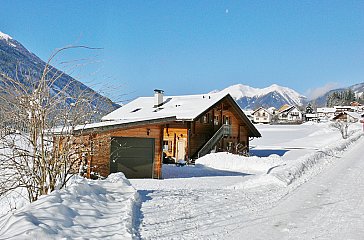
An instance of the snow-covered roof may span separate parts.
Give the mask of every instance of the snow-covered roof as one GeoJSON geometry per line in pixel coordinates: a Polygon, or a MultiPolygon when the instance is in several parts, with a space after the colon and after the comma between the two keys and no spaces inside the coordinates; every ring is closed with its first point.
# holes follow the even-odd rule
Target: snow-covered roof
{"type": "Polygon", "coordinates": [[[213,106],[222,100],[226,99],[233,104],[233,108],[235,109],[247,126],[250,136],[255,137],[262,137],[259,132],[249,120],[234,100],[229,94],[213,93],[211,94],[177,96],[167,96],[163,97],[163,104],[161,104],[157,107],[155,107],[155,97],[140,97],[103,117],[101,122],[76,126],[74,130],[80,132],[97,129],[101,129],[105,130],[113,128],[127,127],[140,125],[161,123],[173,121],[194,121],[213,106]]]}
{"type": "Polygon", "coordinates": [[[201,114],[218,102],[229,94],[213,93],[210,94],[193,95],[175,96],[164,96],[162,105],[158,107],[154,107],[154,97],[140,97],[129,103],[108,114],[102,118],[102,121],[133,121],[147,119],[157,119],[161,118],[174,117],[178,120],[184,120],[191,121],[197,118],[201,114]]]}
{"type": "Polygon", "coordinates": [[[362,114],[355,112],[345,111],[346,114],[355,119],[361,119],[362,118],[362,114]]]}
{"type": "MultiPolygon", "coordinates": [[[[77,125],[74,130],[77,131],[81,131],[91,129],[100,128],[104,128],[112,126],[124,125],[133,124],[139,124],[148,122],[152,122],[165,121],[166,118],[164,117],[159,117],[161,118],[148,118],[130,119],[114,120],[99,122],[81,125],[77,125]]],[[[175,120],[174,116],[169,118],[166,119],[172,120],[175,120]]]]}
{"type": "Polygon", "coordinates": [[[336,108],[329,108],[323,107],[325,108],[317,108],[317,113],[335,113],[336,112],[336,108]]]}
{"type": "Polygon", "coordinates": [[[251,116],[254,112],[254,110],[243,110],[244,114],[248,116],[250,115],[251,116]]]}
{"type": "Polygon", "coordinates": [[[252,114],[254,114],[259,111],[262,110],[266,112],[271,115],[272,115],[272,112],[271,112],[266,109],[262,107],[259,107],[259,108],[255,110],[252,114]]]}
{"type": "Polygon", "coordinates": [[[335,109],[353,109],[356,107],[350,106],[334,106],[335,109]]]}
{"type": "Polygon", "coordinates": [[[299,111],[297,107],[292,105],[278,112],[282,113],[287,112],[288,113],[294,110],[295,110],[299,111]]]}

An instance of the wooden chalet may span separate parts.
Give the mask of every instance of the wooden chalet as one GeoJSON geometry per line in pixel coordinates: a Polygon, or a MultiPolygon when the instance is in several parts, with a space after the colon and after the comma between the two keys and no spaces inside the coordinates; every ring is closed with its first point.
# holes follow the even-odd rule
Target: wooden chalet
{"type": "Polygon", "coordinates": [[[163,157],[169,157],[175,161],[182,160],[190,161],[206,154],[213,150],[235,152],[238,146],[249,149],[249,139],[256,137],[261,137],[261,135],[234,100],[229,94],[225,95],[219,93],[200,95],[174,96],[163,96],[163,91],[156,89],[154,97],[140,97],[103,117],[101,122],[78,127],[74,130],[74,134],[79,139],[80,149],[80,157],[88,167],[88,176],[94,171],[105,177],[111,173],[121,171],[129,178],[162,178],[162,163],[163,157]]]}
{"type": "Polygon", "coordinates": [[[341,112],[332,119],[332,121],[336,121],[353,122],[351,123],[357,122],[362,118],[364,117],[364,114],[362,114],[355,112],[350,112],[344,111],[346,112],[341,112]]]}

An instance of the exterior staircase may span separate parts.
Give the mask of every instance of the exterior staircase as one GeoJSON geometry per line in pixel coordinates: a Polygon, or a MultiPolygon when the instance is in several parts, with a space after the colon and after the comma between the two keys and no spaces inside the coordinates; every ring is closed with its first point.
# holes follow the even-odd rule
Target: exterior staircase
{"type": "Polygon", "coordinates": [[[206,143],[202,148],[198,151],[197,156],[199,158],[209,153],[222,138],[226,136],[230,136],[231,134],[231,125],[229,125],[223,124],[215,133],[206,143]]]}

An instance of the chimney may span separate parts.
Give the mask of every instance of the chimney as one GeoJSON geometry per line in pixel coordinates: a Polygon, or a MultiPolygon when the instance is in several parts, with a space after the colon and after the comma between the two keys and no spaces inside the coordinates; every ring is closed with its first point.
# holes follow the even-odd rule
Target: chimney
{"type": "Polygon", "coordinates": [[[154,92],[155,92],[154,95],[154,108],[161,106],[163,103],[163,95],[164,91],[163,90],[155,89],[154,92]]]}

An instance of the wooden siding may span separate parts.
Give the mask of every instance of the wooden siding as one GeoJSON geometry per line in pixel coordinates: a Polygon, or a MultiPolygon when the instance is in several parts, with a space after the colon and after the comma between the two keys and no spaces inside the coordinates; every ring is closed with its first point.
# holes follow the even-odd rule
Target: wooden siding
{"type": "Polygon", "coordinates": [[[222,145],[219,147],[223,148],[219,150],[225,151],[228,150],[234,152],[236,143],[242,143],[246,145],[248,141],[247,136],[248,135],[247,131],[244,127],[242,122],[240,122],[234,114],[234,113],[229,110],[225,110],[224,112],[223,110],[223,116],[231,118],[230,119],[231,131],[231,135],[222,139],[222,145]],[[232,148],[234,149],[229,149],[232,148]]]}
{"type": "Polygon", "coordinates": [[[201,117],[191,124],[190,147],[190,156],[195,158],[197,153],[201,148],[225,122],[223,121],[228,121],[229,125],[231,125],[231,135],[226,137],[221,140],[217,147],[217,151],[227,151],[234,152],[236,144],[241,143],[248,147],[249,143],[249,137],[248,131],[245,124],[237,115],[233,110],[229,103],[224,101],[219,105],[215,106],[215,107],[204,114],[201,117]],[[207,113],[211,117],[207,123],[204,118],[204,117],[207,113]]]}
{"type": "Polygon", "coordinates": [[[111,137],[131,137],[150,138],[154,138],[155,140],[154,173],[154,178],[160,178],[161,174],[162,154],[162,136],[163,127],[159,125],[149,125],[136,128],[123,129],[119,129],[97,133],[89,134],[86,136],[79,136],[83,142],[83,148],[88,152],[87,156],[87,161],[89,166],[88,171],[88,178],[91,172],[96,172],[105,177],[110,174],[110,157],[111,137]]]}
{"type": "Polygon", "coordinates": [[[213,135],[215,131],[214,129],[213,116],[213,111],[211,110],[205,114],[209,114],[210,118],[206,121],[203,121],[207,119],[204,119],[205,115],[202,116],[192,123],[190,134],[190,138],[189,147],[190,155],[191,157],[195,157],[195,156],[199,150],[213,135]]]}

